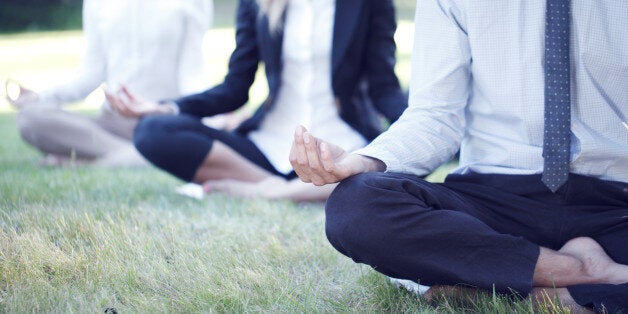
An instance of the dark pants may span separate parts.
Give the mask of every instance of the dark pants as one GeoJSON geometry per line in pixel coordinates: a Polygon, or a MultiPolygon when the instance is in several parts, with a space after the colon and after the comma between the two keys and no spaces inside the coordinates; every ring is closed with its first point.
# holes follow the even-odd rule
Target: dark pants
{"type": "Polygon", "coordinates": [[[181,115],[167,115],[149,116],[141,119],[134,132],[134,144],[137,149],[145,158],[158,167],[185,181],[192,181],[198,169],[209,153],[215,141],[219,141],[229,147],[242,156],[258,166],[274,174],[289,179],[297,176],[294,172],[286,175],[277,171],[253,142],[243,135],[233,132],[213,129],[203,124],[198,118],[183,114],[181,115]]]}
{"type": "MultiPolygon", "coordinates": [[[[412,175],[393,173],[367,173],[352,177],[342,182],[331,195],[326,206],[326,230],[328,239],[336,249],[359,263],[368,264],[378,271],[392,277],[414,280],[426,285],[450,285],[463,284],[504,293],[515,293],[525,298],[531,290],[533,274],[541,246],[557,250],[568,240],[583,236],[591,237],[600,243],[613,260],[628,265],[628,183],[610,182],[571,174],[568,181],[555,195],[542,184],[539,175],[450,175],[443,184],[430,183],[412,175]]],[[[618,285],[602,284],[567,287],[578,304],[594,307],[599,310],[604,307],[612,313],[621,310],[628,313],[628,283],[618,285]]]]}

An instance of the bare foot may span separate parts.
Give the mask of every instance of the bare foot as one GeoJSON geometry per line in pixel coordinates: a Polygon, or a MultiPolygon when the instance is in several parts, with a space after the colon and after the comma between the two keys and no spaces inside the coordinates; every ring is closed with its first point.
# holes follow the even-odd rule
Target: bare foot
{"type": "Polygon", "coordinates": [[[281,198],[282,187],[285,190],[286,181],[280,178],[274,176],[262,180],[258,182],[248,182],[232,179],[212,180],[208,181],[203,184],[204,191],[207,193],[212,192],[221,192],[228,195],[246,198],[257,198],[276,199],[281,198]]]}
{"type": "Polygon", "coordinates": [[[619,264],[613,261],[606,253],[599,243],[592,239],[587,237],[579,237],[569,241],[557,252],[570,255],[578,259],[582,262],[582,271],[592,279],[591,283],[601,283],[620,284],[628,282],[628,265],[619,264]]]}
{"type": "Polygon", "coordinates": [[[205,193],[216,192],[220,192],[232,196],[236,196],[246,198],[252,198],[256,197],[260,194],[260,190],[258,186],[258,183],[241,181],[233,179],[223,179],[221,180],[214,180],[206,181],[203,185],[203,189],[205,193]]]}
{"type": "Polygon", "coordinates": [[[591,309],[582,306],[576,303],[574,299],[571,296],[566,288],[534,288],[531,292],[529,298],[533,302],[534,308],[539,310],[539,312],[548,312],[542,310],[549,310],[550,313],[557,312],[557,307],[559,306],[569,310],[569,312],[574,314],[581,313],[594,313],[591,309]]]}

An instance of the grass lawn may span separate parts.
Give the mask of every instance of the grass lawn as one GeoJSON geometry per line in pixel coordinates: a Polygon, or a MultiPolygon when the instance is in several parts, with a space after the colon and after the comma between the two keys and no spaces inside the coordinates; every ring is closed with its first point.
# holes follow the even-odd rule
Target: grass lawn
{"type": "MultiPolygon", "coordinates": [[[[368,267],[355,264],[332,248],[325,239],[323,205],[234,199],[215,193],[202,201],[179,196],[172,191],[181,182],[153,168],[131,169],[101,169],[88,167],[46,168],[38,166],[40,154],[20,141],[15,126],[13,112],[3,100],[0,104],[0,283],[0,312],[16,313],[21,312],[274,312],[447,312],[528,313],[533,311],[529,302],[513,302],[493,295],[462,304],[444,298],[433,307],[411,294],[394,288],[385,278],[368,267]]],[[[77,63],[81,40],[79,32],[60,32],[0,36],[0,81],[9,76],[35,87],[41,87],[61,76],[68,75],[77,63]]],[[[207,54],[209,62],[215,71],[208,77],[210,81],[219,81],[232,45],[232,29],[218,29],[208,34],[217,47],[207,54]]],[[[407,69],[409,48],[400,44],[400,73],[407,69]]],[[[77,104],[74,109],[94,114],[95,106],[88,104],[77,104]]],[[[259,100],[265,91],[262,84],[254,88],[253,100],[259,100]]],[[[445,168],[430,179],[442,180],[445,168]]],[[[401,75],[403,83],[407,85],[407,75],[401,75]]]]}

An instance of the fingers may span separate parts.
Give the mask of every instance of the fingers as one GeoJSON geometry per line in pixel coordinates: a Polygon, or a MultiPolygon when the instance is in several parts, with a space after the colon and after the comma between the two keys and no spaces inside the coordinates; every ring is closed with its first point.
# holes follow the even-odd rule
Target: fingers
{"type": "Polygon", "coordinates": [[[311,180],[314,185],[320,186],[331,182],[327,182],[328,175],[322,165],[320,155],[318,144],[319,140],[313,137],[309,132],[304,132],[303,137],[305,147],[307,162],[311,175],[311,180]]]}
{"type": "Polygon", "coordinates": [[[304,127],[300,126],[295,132],[295,136],[290,155],[290,161],[295,171],[303,182],[312,183],[318,186],[338,182],[338,179],[335,173],[336,168],[334,159],[329,148],[329,144],[311,135],[304,127]]]}
{"type": "Polygon", "coordinates": [[[121,87],[119,93],[121,93],[132,103],[137,103],[138,101],[136,97],[131,93],[125,85],[121,85],[121,87]]]}
{"type": "Polygon", "coordinates": [[[132,112],[131,111],[125,103],[118,97],[106,91],[105,90],[105,95],[107,100],[113,109],[121,114],[125,116],[132,116],[132,112]]]}
{"type": "Polygon", "coordinates": [[[122,86],[115,94],[110,93],[106,91],[105,94],[108,101],[114,110],[125,116],[130,117],[138,118],[145,115],[150,114],[158,110],[157,105],[149,107],[147,103],[143,103],[137,100],[137,98],[130,93],[126,87],[122,86]]]}
{"type": "Polygon", "coordinates": [[[14,81],[11,79],[7,79],[5,82],[5,94],[7,99],[11,105],[15,105],[22,94],[22,86],[18,83],[14,81]]]}
{"type": "Polygon", "coordinates": [[[330,148],[328,143],[324,142],[323,141],[320,145],[320,157],[322,165],[326,172],[333,173],[336,168],[336,166],[331,153],[330,148]]]}
{"type": "Polygon", "coordinates": [[[302,181],[308,183],[312,182],[310,178],[311,176],[310,172],[307,166],[309,164],[307,160],[307,155],[304,141],[303,134],[306,130],[303,126],[299,126],[295,131],[294,137],[293,144],[290,155],[290,161],[295,171],[302,181]]]}

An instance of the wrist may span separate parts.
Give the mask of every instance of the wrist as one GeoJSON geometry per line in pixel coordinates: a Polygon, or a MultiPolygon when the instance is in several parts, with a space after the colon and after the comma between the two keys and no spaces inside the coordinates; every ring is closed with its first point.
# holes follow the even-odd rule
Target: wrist
{"type": "Polygon", "coordinates": [[[361,172],[382,172],[386,170],[386,166],[384,162],[376,158],[370,157],[371,156],[357,155],[361,157],[360,159],[363,165],[363,171],[361,172]]]}
{"type": "Polygon", "coordinates": [[[349,157],[353,160],[351,162],[354,166],[352,171],[354,175],[359,173],[374,172],[382,172],[386,170],[386,166],[385,163],[378,159],[358,154],[350,154],[349,157]]]}
{"type": "Polygon", "coordinates": [[[170,100],[165,100],[167,101],[160,101],[158,102],[159,106],[157,107],[159,112],[159,113],[163,114],[178,115],[180,111],[178,106],[175,102],[170,100]]]}

